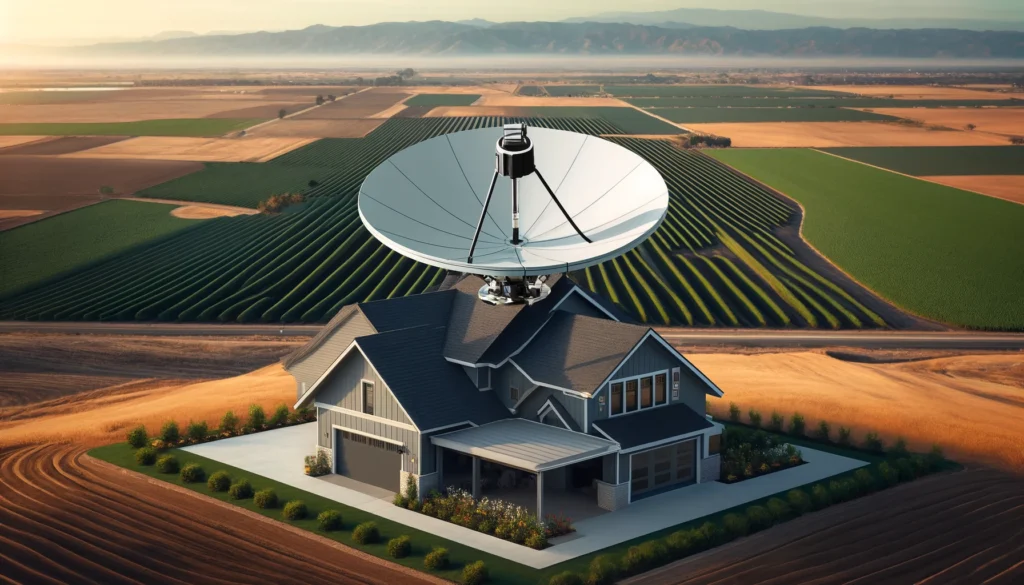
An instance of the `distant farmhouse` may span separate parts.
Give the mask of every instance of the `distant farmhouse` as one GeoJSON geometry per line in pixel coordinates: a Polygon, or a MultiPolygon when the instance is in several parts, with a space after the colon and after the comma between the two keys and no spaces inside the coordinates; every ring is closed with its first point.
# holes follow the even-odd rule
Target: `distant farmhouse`
{"type": "Polygon", "coordinates": [[[722,396],[721,390],[651,328],[634,324],[611,303],[580,288],[566,276],[549,280],[551,295],[531,305],[492,306],[480,301],[476,293],[484,281],[469,275],[448,290],[346,306],[310,342],[285,360],[285,366],[298,382],[297,407],[316,407],[319,429],[316,448],[329,453],[334,473],[398,493],[411,474],[421,495],[450,486],[464,487],[478,497],[487,490],[526,485],[535,490],[538,518],[545,514],[545,499],[573,493],[607,510],[617,510],[640,498],[695,483],[718,480],[720,471],[719,447],[722,427],[705,416],[706,395],[722,396]]]}

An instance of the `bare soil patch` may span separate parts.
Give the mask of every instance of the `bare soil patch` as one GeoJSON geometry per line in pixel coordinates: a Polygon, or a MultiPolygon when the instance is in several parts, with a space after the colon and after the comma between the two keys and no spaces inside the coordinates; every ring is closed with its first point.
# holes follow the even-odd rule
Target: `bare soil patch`
{"type": "Polygon", "coordinates": [[[316,104],[312,100],[309,102],[293,102],[275,103],[256,105],[221,111],[205,116],[208,118],[236,118],[234,119],[257,118],[270,119],[277,118],[280,110],[283,109],[288,113],[292,113],[316,104]]]}
{"type": "MultiPolygon", "coordinates": [[[[20,209],[6,204],[6,197],[12,195],[29,195],[35,197],[78,195],[95,196],[103,186],[112,187],[115,194],[129,194],[141,189],[203,169],[202,164],[193,162],[158,160],[128,160],[122,159],[100,160],[77,158],[38,156],[1,156],[0,161],[0,174],[4,179],[0,184],[0,207],[20,209]]],[[[39,209],[47,207],[40,205],[34,205],[28,208],[39,209]]]]}
{"type": "MultiPolygon", "coordinates": [[[[258,100],[236,99],[199,98],[188,100],[160,100],[114,101],[94,103],[8,106],[0,107],[0,123],[51,123],[74,122],[118,122],[161,119],[186,119],[210,117],[239,117],[235,116],[218,116],[216,114],[266,106],[258,100]]],[[[276,117],[280,104],[273,104],[277,107],[268,107],[266,118],[276,117]]],[[[284,107],[297,109],[298,103],[293,102],[284,107]]]]}
{"type": "Polygon", "coordinates": [[[453,117],[476,116],[527,116],[529,112],[528,108],[516,106],[441,106],[432,109],[422,117],[453,117]]]}
{"type": "Polygon", "coordinates": [[[14,210],[6,209],[0,209],[0,219],[28,217],[44,213],[44,210],[26,209],[18,209],[14,210]]]}
{"type": "Polygon", "coordinates": [[[0,155],[57,155],[68,154],[115,143],[126,139],[126,137],[110,136],[62,136],[47,140],[33,142],[13,147],[0,151],[0,155]]]}
{"type": "Polygon", "coordinates": [[[320,138],[361,138],[382,124],[386,120],[380,119],[302,119],[297,117],[278,121],[261,126],[248,134],[249,137],[258,137],[265,138],[269,137],[320,138]]]}
{"type": "Polygon", "coordinates": [[[0,149],[4,149],[34,142],[47,140],[50,137],[40,136],[0,136],[0,149]]]}
{"type": "MultiPolygon", "coordinates": [[[[730,137],[734,147],[768,148],[777,147],[807,147],[820,148],[850,146],[967,146],[1008,144],[1005,138],[981,132],[951,131],[935,131],[924,128],[897,124],[873,122],[768,122],[754,123],[686,124],[687,128],[693,131],[730,137]]],[[[917,109],[907,110],[894,109],[886,111],[907,113],[925,111],[942,111],[917,109]]],[[[881,110],[873,110],[884,114],[881,110]]],[[[969,110],[975,112],[982,110],[969,110]]]]}
{"type": "Polygon", "coordinates": [[[386,119],[397,115],[410,108],[401,102],[370,116],[371,118],[378,119],[386,119]]]}
{"type": "Polygon", "coordinates": [[[1020,501],[1024,480],[1019,476],[988,469],[973,469],[928,477],[802,517],[697,556],[671,564],[626,581],[629,585],[671,585],[771,583],[776,584],[816,583],[929,584],[984,583],[992,585],[1018,583],[1024,580],[1024,550],[1019,543],[1024,514],[1020,501]]]}
{"type": "Polygon", "coordinates": [[[388,88],[377,88],[357,93],[302,114],[298,115],[294,119],[310,120],[358,118],[368,118],[397,104],[411,95],[408,91],[381,91],[388,88]]]}
{"type": "MultiPolygon", "coordinates": [[[[920,121],[926,124],[934,124],[962,130],[967,124],[975,124],[976,130],[964,134],[987,133],[1005,137],[1011,136],[1024,135],[1024,107],[1014,108],[915,108],[908,109],[896,108],[877,108],[870,110],[876,113],[920,121]]],[[[1008,144],[1007,138],[1002,138],[1002,144],[1008,144]]]]}
{"type": "Polygon", "coordinates": [[[476,102],[476,106],[519,107],[541,107],[562,106],[591,107],[632,107],[618,98],[604,97],[571,97],[531,96],[517,96],[502,94],[484,95],[476,102]]]}
{"type": "Polygon", "coordinates": [[[978,175],[976,176],[923,176],[918,178],[929,181],[1018,203],[1024,204],[1024,175],[978,175]]]}
{"type": "MultiPolygon", "coordinates": [[[[138,137],[75,153],[65,158],[91,158],[192,161],[213,162],[264,162],[312,142],[316,138],[300,137],[263,137],[227,138],[168,137],[147,136],[138,137]]],[[[284,122],[277,122],[269,127],[284,122]]]]}
{"type": "Polygon", "coordinates": [[[1024,94],[1013,94],[984,91],[975,89],[923,86],[869,85],[840,85],[838,86],[810,86],[803,89],[834,91],[850,93],[867,96],[892,96],[897,99],[909,99],[920,100],[924,99],[945,100],[981,100],[985,99],[1004,100],[1013,97],[1024,97],[1024,94]]]}
{"type": "Polygon", "coordinates": [[[171,215],[184,219],[209,219],[219,217],[232,217],[244,214],[241,211],[195,205],[190,205],[177,208],[171,211],[171,215]]]}

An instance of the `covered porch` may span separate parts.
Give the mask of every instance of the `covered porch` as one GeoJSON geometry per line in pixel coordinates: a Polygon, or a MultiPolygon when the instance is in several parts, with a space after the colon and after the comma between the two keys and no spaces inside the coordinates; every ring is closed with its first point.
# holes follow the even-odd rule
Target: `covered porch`
{"type": "Polygon", "coordinates": [[[543,519],[548,512],[556,512],[578,519],[593,517],[606,511],[599,507],[596,483],[611,479],[619,446],[612,441],[524,419],[506,419],[488,424],[432,437],[431,441],[437,450],[438,485],[462,487],[470,491],[475,499],[486,496],[534,509],[538,519],[543,519]]]}

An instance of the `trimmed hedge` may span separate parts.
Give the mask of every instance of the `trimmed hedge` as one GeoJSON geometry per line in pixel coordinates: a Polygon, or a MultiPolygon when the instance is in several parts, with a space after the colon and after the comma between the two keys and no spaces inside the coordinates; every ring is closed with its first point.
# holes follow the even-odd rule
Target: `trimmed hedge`
{"type": "Polygon", "coordinates": [[[463,568],[462,575],[462,580],[465,585],[480,585],[489,581],[489,572],[484,562],[479,560],[467,565],[463,568]]]}
{"type": "MultiPolygon", "coordinates": [[[[300,500],[295,500],[285,503],[282,514],[285,519],[293,521],[305,519],[308,514],[308,508],[304,501],[300,500]]],[[[276,494],[274,497],[276,503],[276,494]]]]}
{"type": "Polygon", "coordinates": [[[207,486],[211,491],[220,492],[228,491],[231,485],[231,479],[229,474],[225,471],[221,470],[214,473],[207,479],[207,486]]]}
{"type": "Polygon", "coordinates": [[[199,464],[194,463],[190,463],[182,467],[180,474],[181,481],[185,483],[197,483],[202,482],[205,478],[205,472],[199,464]]]}
{"type": "Polygon", "coordinates": [[[442,547],[436,547],[424,557],[424,565],[427,569],[436,570],[443,570],[448,568],[449,562],[449,553],[447,549],[442,547]]]}
{"type": "Polygon", "coordinates": [[[268,488],[256,492],[253,497],[254,503],[259,509],[267,509],[276,508],[278,505],[278,497],[276,493],[273,489],[268,488]]]}
{"type": "Polygon", "coordinates": [[[159,472],[168,474],[173,473],[179,473],[179,463],[176,457],[172,455],[166,455],[159,458],[156,462],[156,467],[159,472]]]}
{"type": "MultiPolygon", "coordinates": [[[[594,558],[589,565],[589,571],[586,580],[586,585],[612,585],[621,573],[620,568],[614,558],[610,555],[601,555],[594,558]]],[[[670,545],[670,552],[673,552],[670,545]]]]}
{"type": "Polygon", "coordinates": [[[228,491],[230,497],[235,500],[247,499],[253,497],[253,489],[249,481],[245,479],[243,479],[231,485],[228,491]]]}
{"type": "Polygon", "coordinates": [[[157,451],[151,447],[144,447],[137,450],[135,454],[135,458],[137,463],[145,466],[152,465],[156,462],[157,456],[157,451]]]}
{"type": "Polygon", "coordinates": [[[391,539],[387,545],[388,554],[394,558],[405,558],[411,553],[411,540],[409,536],[405,535],[401,535],[401,536],[391,539]]]}
{"type": "Polygon", "coordinates": [[[332,509],[323,511],[317,516],[318,526],[321,531],[335,531],[341,529],[342,525],[342,516],[340,512],[332,509]]]}
{"type": "Polygon", "coordinates": [[[380,538],[380,533],[376,523],[371,521],[360,524],[353,530],[352,537],[353,541],[359,544],[372,544],[378,542],[380,538]]]}

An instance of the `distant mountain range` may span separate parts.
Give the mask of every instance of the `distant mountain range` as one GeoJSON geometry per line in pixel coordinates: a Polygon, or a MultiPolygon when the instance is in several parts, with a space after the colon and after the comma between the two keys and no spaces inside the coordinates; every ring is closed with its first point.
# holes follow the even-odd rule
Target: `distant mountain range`
{"type": "Polygon", "coordinates": [[[891,29],[954,29],[984,31],[1024,31],[1024,20],[991,20],[916,18],[828,18],[755,10],[723,10],[683,8],[679,9],[650,12],[608,12],[590,16],[569,18],[562,22],[589,22],[620,23],[666,26],[731,27],[748,30],[781,30],[813,27],[891,29]]]}
{"type": "Polygon", "coordinates": [[[103,55],[218,56],[372,54],[463,55],[499,54],[624,55],[794,56],[801,57],[861,56],[875,58],[1024,58],[1024,33],[1010,31],[841,29],[820,27],[780,30],[744,30],[736,28],[683,25],[661,26],[619,23],[565,22],[463,23],[432,21],[337,27],[318,25],[299,30],[223,35],[205,35],[154,41],[102,44],[74,49],[79,54],[103,55]]]}

